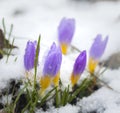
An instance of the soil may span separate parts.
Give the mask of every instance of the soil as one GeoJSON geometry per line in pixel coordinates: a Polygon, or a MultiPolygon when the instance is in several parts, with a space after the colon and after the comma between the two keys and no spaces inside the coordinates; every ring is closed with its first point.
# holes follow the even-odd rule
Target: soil
{"type": "MultiPolygon", "coordinates": [[[[8,95],[12,95],[12,98],[11,103],[15,102],[16,99],[20,91],[21,84],[22,85],[24,84],[20,81],[22,80],[10,79],[6,87],[0,91],[0,101],[2,98],[2,96],[8,95]]],[[[78,100],[84,97],[86,97],[90,95],[92,93],[100,88],[98,85],[94,85],[94,88],[90,82],[90,85],[89,83],[90,87],[86,87],[83,91],[82,89],[79,94],[75,96],[77,97],[73,99],[70,103],[70,104],[75,105],[77,104],[78,100]]],[[[15,110],[14,113],[21,113],[23,109],[24,108],[25,108],[28,103],[28,98],[26,93],[25,95],[24,91],[20,96],[16,104],[15,110]]],[[[41,105],[38,103],[36,107],[39,109],[41,109],[39,108],[43,109],[43,111],[47,111],[49,108],[48,104],[47,103],[46,101],[43,105],[41,105]]],[[[72,92],[70,92],[71,94],[75,92],[79,86],[77,85],[75,85],[72,92]]],[[[1,102],[0,105],[0,110],[2,110],[6,105],[1,102]]],[[[53,106],[56,106],[55,96],[54,98],[53,96],[53,106]]]]}

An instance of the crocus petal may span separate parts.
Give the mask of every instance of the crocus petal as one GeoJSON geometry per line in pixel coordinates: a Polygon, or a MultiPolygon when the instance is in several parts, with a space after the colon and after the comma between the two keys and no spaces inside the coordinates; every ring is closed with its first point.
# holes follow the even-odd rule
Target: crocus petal
{"type": "Polygon", "coordinates": [[[105,50],[108,40],[108,35],[103,41],[102,39],[102,35],[98,34],[93,43],[90,49],[90,57],[94,58],[95,59],[99,59],[103,54],[105,50]]]}
{"type": "Polygon", "coordinates": [[[61,48],[63,54],[66,54],[67,52],[67,48],[71,43],[75,30],[75,19],[68,18],[70,19],[63,18],[60,23],[58,27],[58,38],[61,48]]]}
{"type": "Polygon", "coordinates": [[[94,73],[95,70],[98,64],[98,61],[92,58],[89,58],[88,66],[89,70],[90,73],[94,73]]]}
{"type": "Polygon", "coordinates": [[[98,34],[95,39],[90,49],[90,53],[88,54],[90,54],[89,59],[88,68],[90,72],[90,73],[94,73],[95,70],[97,66],[99,60],[102,56],[105,50],[108,40],[108,36],[106,36],[106,37],[103,41],[102,39],[102,35],[98,34]]]}
{"type": "Polygon", "coordinates": [[[85,68],[86,64],[86,51],[82,51],[77,58],[74,65],[73,72],[74,75],[78,75],[82,74],[85,68]]]}
{"type": "Polygon", "coordinates": [[[74,86],[78,81],[80,77],[80,75],[76,75],[72,74],[70,79],[71,81],[72,86],[74,86]]]}
{"type": "Polygon", "coordinates": [[[59,47],[58,46],[57,48],[55,43],[53,43],[49,52],[48,53],[47,57],[46,57],[44,66],[43,71],[43,75],[45,76],[46,75],[55,76],[58,72],[60,69],[62,58],[62,56],[61,51],[59,47]]]}
{"type": "Polygon", "coordinates": [[[40,80],[41,90],[40,92],[41,94],[42,95],[46,89],[50,86],[51,82],[51,77],[49,76],[42,76],[40,80]]]}
{"type": "Polygon", "coordinates": [[[62,43],[60,44],[61,50],[64,55],[67,54],[68,45],[64,43],[62,43]]]}
{"type": "Polygon", "coordinates": [[[53,82],[54,86],[58,86],[59,83],[60,73],[59,71],[58,74],[53,78],[53,82]]]}
{"type": "Polygon", "coordinates": [[[24,65],[26,70],[28,71],[34,67],[34,62],[36,51],[36,41],[33,42],[29,41],[28,40],[27,45],[25,50],[24,61],[24,65]]]}
{"type": "Polygon", "coordinates": [[[63,18],[60,23],[59,27],[58,28],[58,37],[60,42],[69,44],[69,42],[70,44],[75,31],[75,20],[73,19],[69,19],[63,18]]]}
{"type": "Polygon", "coordinates": [[[57,86],[58,86],[59,79],[60,73],[60,68],[62,60],[62,55],[60,47],[57,47],[55,43],[53,43],[49,51],[47,57],[46,55],[43,71],[43,77],[42,78],[44,78],[44,82],[43,83],[43,79],[40,80],[42,80],[41,85],[42,90],[44,90],[48,88],[51,83],[51,79],[54,81],[52,81],[56,87],[57,86]],[[46,79],[46,77],[48,78],[50,79],[46,79]],[[49,84],[46,83],[50,82],[49,83],[49,84]],[[46,84],[48,85],[45,85],[46,84]]]}
{"type": "Polygon", "coordinates": [[[84,49],[84,52],[83,50],[77,58],[74,64],[73,73],[72,71],[71,77],[71,81],[73,87],[77,82],[79,80],[80,76],[83,72],[85,70],[86,62],[86,52],[84,49]]]}

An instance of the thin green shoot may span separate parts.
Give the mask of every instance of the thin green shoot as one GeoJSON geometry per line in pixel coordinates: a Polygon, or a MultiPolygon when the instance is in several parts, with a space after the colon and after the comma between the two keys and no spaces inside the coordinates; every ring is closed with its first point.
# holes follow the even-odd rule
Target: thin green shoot
{"type": "Polygon", "coordinates": [[[6,38],[6,30],[5,21],[3,17],[2,22],[4,34],[4,38],[6,38]]]}
{"type": "Polygon", "coordinates": [[[26,89],[27,85],[19,92],[19,93],[16,99],[15,100],[13,107],[13,113],[14,113],[14,112],[17,102],[19,99],[21,95],[24,91],[26,89]]]}
{"type": "Polygon", "coordinates": [[[13,24],[11,24],[10,29],[8,36],[8,39],[9,41],[13,30],[13,24]]]}
{"type": "MultiPolygon", "coordinates": [[[[8,52],[6,63],[8,63],[8,60],[10,55],[12,51],[12,48],[10,48],[10,50],[8,52]]],[[[13,46],[15,38],[14,40],[13,38],[12,45],[13,46]]]]}
{"type": "Polygon", "coordinates": [[[39,36],[36,50],[36,54],[35,58],[34,69],[35,70],[34,73],[34,90],[36,87],[36,80],[37,70],[38,60],[40,47],[40,40],[41,36],[39,36]]]}
{"type": "MultiPolygon", "coordinates": [[[[56,90],[57,87],[55,87],[47,93],[41,100],[40,106],[42,106],[47,99],[52,93],[52,92],[56,90]]],[[[49,99],[48,98],[48,100],[49,100],[49,99]]]]}

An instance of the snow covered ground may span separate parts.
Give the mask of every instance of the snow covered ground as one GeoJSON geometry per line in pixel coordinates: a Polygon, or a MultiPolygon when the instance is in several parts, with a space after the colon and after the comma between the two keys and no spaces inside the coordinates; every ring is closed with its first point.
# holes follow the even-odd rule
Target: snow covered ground
{"type": "MultiPolygon", "coordinates": [[[[76,22],[76,31],[73,39],[72,44],[81,50],[86,49],[88,52],[93,40],[98,33],[102,33],[104,37],[109,34],[109,41],[104,55],[101,59],[106,59],[110,55],[115,52],[120,51],[120,32],[119,34],[120,28],[120,1],[112,1],[90,2],[75,0],[18,0],[0,0],[0,29],[2,26],[2,18],[4,17],[7,28],[9,32],[9,27],[11,23],[14,25],[13,35],[15,36],[15,43],[19,48],[19,50],[13,50],[18,55],[14,56],[11,56],[7,64],[5,63],[6,57],[0,61],[0,88],[4,87],[6,80],[13,77],[17,77],[24,76],[24,71],[23,60],[24,50],[27,40],[36,40],[41,33],[41,44],[39,72],[41,74],[43,59],[44,61],[43,57],[54,40],[57,44],[57,28],[61,19],[64,17],[75,18],[76,22]],[[18,57],[15,63],[14,60],[16,56],[18,57]]],[[[75,106],[68,105],[64,107],[57,109],[52,108],[45,113],[64,113],[66,110],[66,113],[82,113],[89,113],[93,111],[97,111],[97,113],[120,113],[120,70],[107,70],[101,78],[103,80],[111,86],[115,91],[113,91],[105,87],[100,89],[90,96],[86,98],[84,98],[75,106]]],[[[63,57],[61,72],[61,79],[66,86],[69,82],[69,76],[71,72],[74,61],[78,53],[74,52],[75,53],[68,53],[68,55],[63,57]]],[[[42,112],[38,110],[37,113],[42,112]]]]}

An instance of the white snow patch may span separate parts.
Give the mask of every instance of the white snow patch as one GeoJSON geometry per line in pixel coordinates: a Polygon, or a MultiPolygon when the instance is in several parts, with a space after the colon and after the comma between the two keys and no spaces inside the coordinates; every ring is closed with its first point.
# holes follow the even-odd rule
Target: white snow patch
{"type": "Polygon", "coordinates": [[[70,105],[71,104],[68,104],[64,107],[56,108],[56,109],[53,107],[48,110],[49,111],[44,112],[41,110],[37,110],[37,112],[35,113],[42,113],[40,112],[47,113],[78,113],[79,109],[79,107],[70,105]]]}

